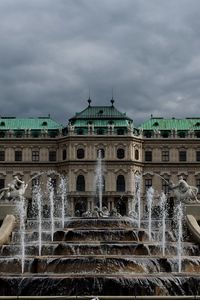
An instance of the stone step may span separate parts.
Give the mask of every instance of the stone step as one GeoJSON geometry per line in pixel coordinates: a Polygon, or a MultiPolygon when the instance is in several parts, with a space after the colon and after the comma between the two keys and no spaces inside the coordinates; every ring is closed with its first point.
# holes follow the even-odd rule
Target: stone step
{"type": "MultiPolygon", "coordinates": [[[[121,256],[113,256],[109,257],[105,256],[89,256],[47,257],[26,258],[24,262],[24,272],[43,274],[58,274],[62,273],[69,274],[81,274],[83,275],[92,273],[97,274],[111,274],[128,275],[142,273],[147,275],[149,274],[172,273],[176,273],[178,270],[178,258],[171,257],[167,258],[157,257],[137,257],[129,256],[125,257],[121,256]]],[[[22,267],[20,258],[11,258],[9,259],[0,259],[0,274],[14,274],[21,273],[22,267]]],[[[182,257],[182,265],[181,272],[189,274],[192,273],[200,273],[200,258],[196,257],[192,259],[188,257],[182,257]]]]}
{"type": "MultiPolygon", "coordinates": [[[[89,255],[125,255],[149,255],[147,256],[156,255],[162,255],[162,245],[154,243],[134,242],[121,242],[116,242],[77,242],[65,242],[55,243],[57,242],[49,243],[42,243],[41,252],[42,255],[89,255]]],[[[22,248],[20,244],[11,244],[9,245],[5,245],[0,247],[0,253],[1,257],[5,257],[12,256],[21,255],[21,250],[22,248]]],[[[182,243],[182,255],[198,256],[199,252],[199,246],[192,243],[182,243]]],[[[39,252],[38,242],[33,243],[29,243],[25,245],[25,254],[28,255],[37,256],[39,252]]],[[[177,243],[169,242],[171,243],[166,243],[165,252],[166,255],[177,255],[177,243]]]]}
{"type": "Polygon", "coordinates": [[[82,275],[84,274],[51,274],[35,275],[26,273],[21,275],[0,276],[0,295],[9,296],[21,296],[19,295],[28,296],[60,296],[58,295],[72,296],[76,297],[80,295],[91,296],[91,290],[93,294],[98,296],[107,295],[113,296],[118,295],[129,296],[134,297],[144,295],[154,296],[159,295],[183,295],[193,295],[194,299],[200,292],[200,276],[192,273],[188,276],[187,274],[175,274],[163,273],[149,274],[148,277],[144,274],[134,274],[123,276],[124,275],[114,274],[102,275],[93,273],[82,275]]]}

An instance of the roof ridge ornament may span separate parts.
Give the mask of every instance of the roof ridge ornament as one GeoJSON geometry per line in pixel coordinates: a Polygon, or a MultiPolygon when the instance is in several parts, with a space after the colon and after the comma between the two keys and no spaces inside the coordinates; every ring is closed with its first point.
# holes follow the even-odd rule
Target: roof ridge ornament
{"type": "Polygon", "coordinates": [[[89,105],[87,106],[90,107],[91,106],[91,102],[92,102],[90,98],[90,96],[88,100],[87,100],[89,105]]]}
{"type": "Polygon", "coordinates": [[[112,105],[111,104],[112,108],[114,105],[113,105],[115,101],[114,100],[112,96],[112,99],[110,101],[112,105]]]}

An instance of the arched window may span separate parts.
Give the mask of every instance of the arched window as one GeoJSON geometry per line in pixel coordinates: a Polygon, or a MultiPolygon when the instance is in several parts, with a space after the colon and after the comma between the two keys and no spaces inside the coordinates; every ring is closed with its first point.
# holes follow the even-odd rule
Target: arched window
{"type": "Polygon", "coordinates": [[[139,160],[139,153],[138,149],[135,149],[135,159],[138,160],[139,160]]]}
{"type": "Polygon", "coordinates": [[[125,179],[123,175],[118,175],[117,180],[117,191],[120,192],[124,192],[125,190],[125,179]]]}
{"type": "Polygon", "coordinates": [[[81,192],[84,191],[85,191],[85,179],[83,175],[78,175],[76,183],[76,190],[81,192]]]}
{"type": "Polygon", "coordinates": [[[122,148],[118,148],[117,151],[117,158],[119,159],[123,159],[125,156],[125,150],[122,148]]]}
{"type": "Polygon", "coordinates": [[[78,149],[77,150],[77,158],[79,159],[83,159],[85,155],[85,153],[84,149],[80,148],[78,149]]]}

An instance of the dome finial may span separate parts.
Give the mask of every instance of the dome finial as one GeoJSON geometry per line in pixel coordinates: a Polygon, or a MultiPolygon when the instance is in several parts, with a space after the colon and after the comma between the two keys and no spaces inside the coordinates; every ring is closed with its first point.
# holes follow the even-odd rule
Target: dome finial
{"type": "Polygon", "coordinates": [[[90,107],[91,106],[91,102],[92,102],[90,98],[90,96],[88,100],[87,100],[89,104],[88,106],[90,107]]]}
{"type": "Polygon", "coordinates": [[[90,96],[90,87],[89,90],[89,96],[88,100],[89,106],[88,104],[89,108],[91,105],[91,101],[92,103],[90,96]]]}
{"type": "Polygon", "coordinates": [[[112,99],[110,101],[112,105],[112,108],[114,103],[113,92],[113,87],[112,90],[112,99]]]}

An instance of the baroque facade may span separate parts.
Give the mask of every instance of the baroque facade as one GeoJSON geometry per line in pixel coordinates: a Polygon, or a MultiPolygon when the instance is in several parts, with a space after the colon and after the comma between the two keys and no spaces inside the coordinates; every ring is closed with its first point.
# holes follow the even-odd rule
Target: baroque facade
{"type": "MultiPolygon", "coordinates": [[[[62,126],[49,117],[43,118],[34,118],[24,119],[0,117],[0,188],[6,187],[15,175],[27,182],[37,173],[53,170],[68,177],[68,196],[72,216],[77,210],[81,213],[88,209],[93,209],[96,204],[94,180],[96,169],[98,151],[101,150],[102,160],[104,171],[103,180],[104,184],[103,191],[103,204],[110,210],[117,207],[121,214],[125,214],[134,208],[134,176],[137,171],[143,175],[143,185],[142,194],[144,211],[146,206],[145,194],[148,187],[153,186],[159,195],[161,191],[169,193],[168,181],[178,182],[178,175],[182,175],[187,182],[191,185],[197,186],[200,193],[200,172],[199,168],[200,158],[200,119],[195,118],[185,119],[165,119],[152,117],[137,128],[133,125],[133,120],[116,109],[113,98],[110,106],[93,106],[89,98],[87,107],[69,120],[67,126],[62,126]]],[[[27,197],[31,200],[32,186],[36,183],[34,178],[27,191],[27,197]]],[[[55,189],[57,184],[55,175],[54,181],[55,189]]],[[[174,199],[169,197],[171,206],[174,199]]]]}

